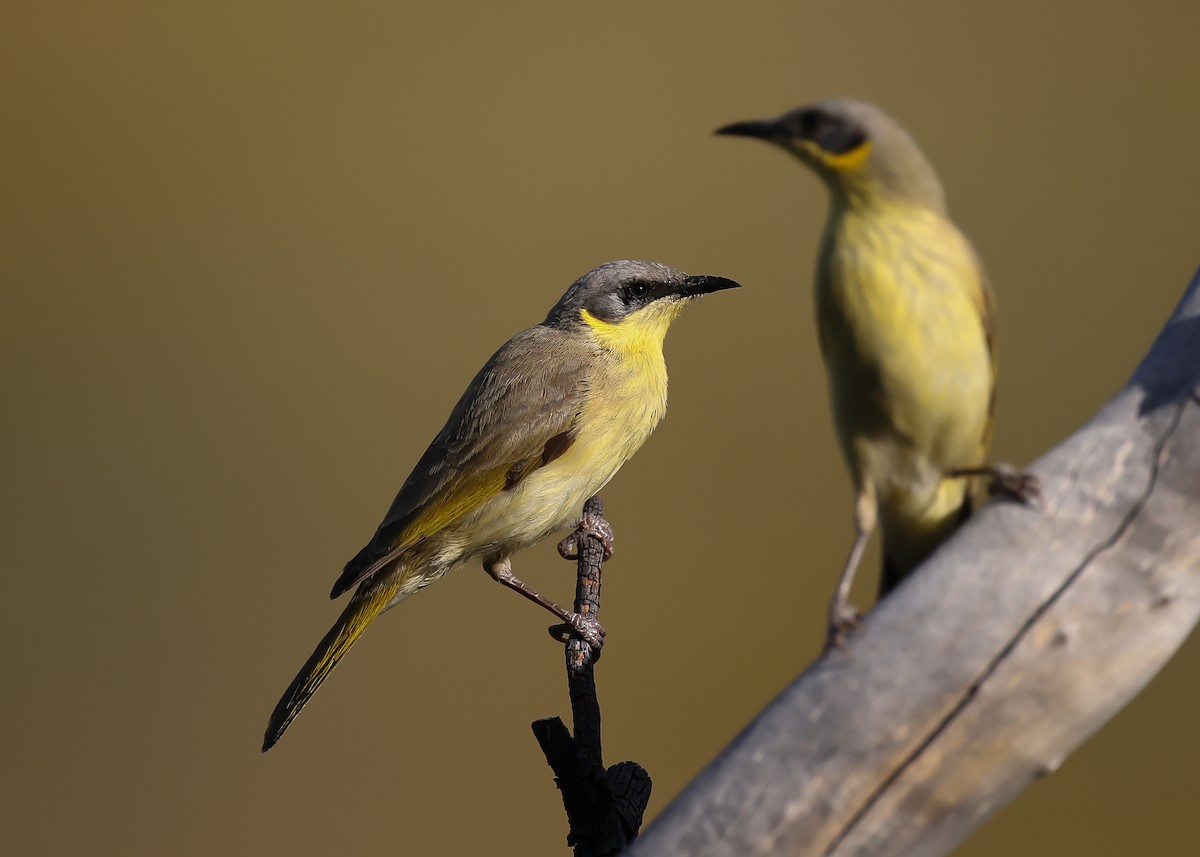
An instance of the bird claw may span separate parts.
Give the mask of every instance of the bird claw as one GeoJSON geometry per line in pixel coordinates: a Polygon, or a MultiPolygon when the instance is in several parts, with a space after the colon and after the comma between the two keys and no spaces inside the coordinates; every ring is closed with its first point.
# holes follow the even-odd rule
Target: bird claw
{"type": "Polygon", "coordinates": [[[561,624],[551,626],[548,630],[552,638],[561,643],[565,643],[574,637],[590,645],[597,655],[602,647],[606,636],[606,631],[595,618],[571,611],[566,617],[567,621],[561,624]]]}
{"type": "Polygon", "coordinates": [[[578,557],[578,549],[577,534],[575,532],[562,539],[557,545],[557,551],[563,559],[575,561],[578,557]]]}
{"type": "Polygon", "coordinates": [[[954,478],[988,477],[987,490],[989,497],[1000,497],[1035,506],[1040,504],[1041,497],[1040,482],[1037,476],[1031,472],[1023,471],[1002,462],[998,462],[979,467],[959,468],[950,471],[945,475],[954,478]]]}
{"type": "Polygon", "coordinates": [[[564,559],[573,560],[578,559],[579,543],[580,539],[590,536],[600,542],[603,550],[602,560],[607,561],[612,557],[615,547],[614,543],[615,539],[613,529],[607,520],[599,516],[585,514],[573,532],[558,543],[557,550],[564,559]]]}
{"type": "Polygon", "coordinates": [[[993,466],[988,489],[989,496],[1007,498],[1026,504],[1037,504],[1041,498],[1040,482],[1036,475],[1030,472],[1021,471],[1007,464],[1000,463],[993,466]]]}
{"type": "Polygon", "coordinates": [[[835,649],[844,650],[846,646],[846,635],[860,626],[861,622],[861,615],[853,605],[846,603],[836,605],[832,608],[823,653],[828,653],[835,649]]]}

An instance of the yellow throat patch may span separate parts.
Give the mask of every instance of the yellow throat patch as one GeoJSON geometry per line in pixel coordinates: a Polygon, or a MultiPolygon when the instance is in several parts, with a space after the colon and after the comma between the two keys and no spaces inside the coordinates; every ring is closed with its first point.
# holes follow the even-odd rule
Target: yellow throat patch
{"type": "Polygon", "coordinates": [[[663,344],[670,325],[681,312],[686,301],[681,299],[657,301],[641,308],[618,322],[606,322],[594,316],[586,308],[580,311],[580,318],[592,331],[600,345],[611,351],[627,356],[652,357],[661,359],[663,344]]]}

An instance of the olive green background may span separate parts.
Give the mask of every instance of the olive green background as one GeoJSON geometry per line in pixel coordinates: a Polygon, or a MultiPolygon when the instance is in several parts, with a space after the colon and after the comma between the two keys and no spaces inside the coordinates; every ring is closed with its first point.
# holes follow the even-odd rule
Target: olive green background
{"type": "MultiPolygon", "coordinates": [[[[826,200],[819,183],[783,154],[751,141],[715,138],[711,129],[836,93],[874,99],[911,128],[944,177],[955,216],[980,249],[999,292],[1002,366],[995,456],[1026,464],[1076,428],[1125,382],[1199,263],[1195,204],[1200,186],[1196,4],[993,3],[560,3],[10,3],[0,15],[3,414],[3,684],[0,851],[30,855],[563,854],[566,827],[558,796],[528,727],[533,718],[568,711],[560,649],[546,638],[547,617],[467,567],[380,620],[271,755],[258,754],[267,713],[339,609],[325,597],[343,562],[359,548],[472,374],[508,335],[538,321],[573,278],[608,258],[648,258],[745,283],[688,311],[667,340],[673,399],[666,423],[604,493],[618,538],[602,608],[610,639],[599,673],[608,761],[636,758],[653,774],[655,813],[819,650],[825,602],[851,537],[851,498],[831,430],[811,311],[810,273],[826,200]]],[[[1055,775],[1031,788],[958,852],[965,855],[1182,853],[1190,849],[1200,747],[1200,643],[1194,638],[1150,687],[1055,775]]],[[[518,573],[566,600],[573,573],[547,543],[517,556],[518,573]]]]}

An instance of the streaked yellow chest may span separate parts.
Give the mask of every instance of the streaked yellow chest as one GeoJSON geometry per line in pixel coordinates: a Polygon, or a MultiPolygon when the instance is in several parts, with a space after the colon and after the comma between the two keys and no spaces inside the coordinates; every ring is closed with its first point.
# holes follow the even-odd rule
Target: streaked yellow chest
{"type": "Polygon", "coordinates": [[[954,225],[930,210],[877,208],[865,213],[851,210],[836,211],[827,228],[818,267],[816,298],[821,344],[828,369],[835,416],[852,469],[891,470],[897,476],[926,468],[924,462],[958,467],[979,457],[987,421],[993,381],[991,356],[980,314],[982,275],[972,249],[954,225]],[[883,456],[877,463],[853,460],[865,456],[883,456]]]}
{"type": "Polygon", "coordinates": [[[898,210],[865,216],[846,212],[829,226],[819,261],[816,296],[822,346],[833,373],[870,385],[892,385],[918,396],[920,390],[974,386],[976,373],[990,374],[990,356],[980,313],[981,274],[970,246],[954,226],[931,212],[898,210]]]}

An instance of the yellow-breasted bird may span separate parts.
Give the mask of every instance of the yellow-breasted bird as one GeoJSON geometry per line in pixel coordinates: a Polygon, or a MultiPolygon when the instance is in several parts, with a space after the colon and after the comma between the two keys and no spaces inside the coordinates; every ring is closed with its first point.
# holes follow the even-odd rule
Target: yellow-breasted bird
{"type": "Polygon", "coordinates": [[[856,536],[830,608],[830,642],[858,619],[847,598],[854,573],[878,518],[883,536],[881,595],[893,588],[961,525],[971,511],[970,475],[992,475],[994,490],[1026,496],[1037,490],[1031,477],[985,463],[992,427],[996,370],[995,299],[977,254],[948,216],[944,193],[934,169],[908,133],[878,107],[855,99],[828,99],[804,106],[771,120],[742,122],[723,127],[716,133],[760,138],[786,150],[814,171],[829,189],[830,208],[818,255],[815,291],[820,348],[826,365],[838,439],[854,483],[856,536]]]}
{"type": "MultiPolygon", "coordinates": [[[[522,331],[500,348],[477,374],[399,492],[372,539],[346,566],[330,593],[335,598],[357,585],[347,607],[285,692],[269,720],[262,750],[270,749],[372,620],[458,565],[478,557],[491,577],[542,605],[596,645],[602,632],[595,623],[561,608],[524,585],[511,572],[510,555],[571,523],[582,503],[601,489],[642,445],[664,415],[668,389],[662,342],[671,323],[694,297],[739,285],[723,277],[692,276],[656,262],[614,261],[597,267],[574,282],[541,323],[522,331]]],[[[601,522],[584,522],[583,526],[606,526],[601,522]]]]}

